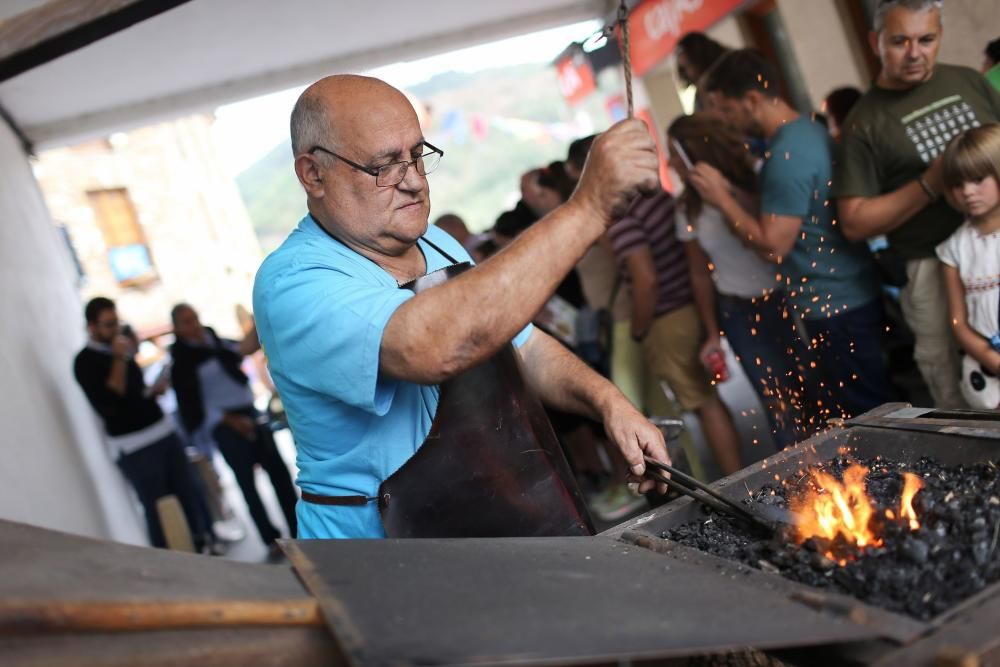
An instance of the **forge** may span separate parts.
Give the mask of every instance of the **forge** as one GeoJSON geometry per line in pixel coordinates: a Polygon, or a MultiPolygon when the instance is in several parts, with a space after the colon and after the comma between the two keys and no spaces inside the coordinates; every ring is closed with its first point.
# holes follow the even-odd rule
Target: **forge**
{"type": "Polygon", "coordinates": [[[990,500],[997,491],[996,461],[1000,458],[1000,416],[991,413],[945,412],[888,404],[712,484],[716,492],[747,505],[780,504],[801,496],[814,464],[842,482],[852,461],[868,467],[863,476],[873,506],[869,522],[878,534],[871,543],[859,546],[810,538],[801,542],[757,535],[738,521],[707,512],[704,506],[685,496],[593,537],[396,540],[352,543],[298,542],[287,545],[289,554],[306,587],[317,597],[334,634],[341,642],[349,663],[528,664],[572,664],[688,658],[753,648],[787,664],[902,665],[987,664],[1000,659],[1000,590],[997,549],[992,546],[1000,509],[990,500]],[[920,489],[908,491],[915,518],[902,511],[906,474],[920,478],[920,489]]]}
{"type": "Polygon", "coordinates": [[[594,536],[285,541],[291,568],[227,563],[199,556],[117,545],[0,521],[0,652],[11,665],[165,665],[211,656],[211,664],[339,665],[720,664],[922,666],[1000,664],[1000,596],[996,462],[1000,457],[1000,416],[995,413],[942,412],[890,403],[714,483],[712,490],[753,510],[768,506],[844,507],[870,534],[851,543],[840,531],[810,535],[764,536],[685,497],[594,536]],[[810,466],[818,466],[843,488],[838,502],[830,486],[821,490],[810,466]],[[920,479],[907,493],[907,474],[920,479]]]}
{"type": "Polygon", "coordinates": [[[1000,471],[993,461],[945,465],[925,456],[909,462],[902,456],[878,456],[857,460],[846,447],[835,458],[799,468],[794,474],[748,492],[743,502],[751,511],[774,508],[791,509],[799,524],[771,534],[713,511],[700,519],[664,530],[659,536],[824,590],[852,595],[865,603],[928,621],[1000,580],[1000,559],[996,555],[1000,533],[1000,471]]]}
{"type": "MultiPolygon", "coordinates": [[[[723,495],[765,515],[770,507],[791,511],[802,527],[784,527],[770,535],[684,497],[602,534],[685,561],[734,573],[764,590],[780,591],[786,599],[876,630],[879,640],[841,645],[841,650],[826,650],[824,660],[837,664],[939,664],[947,652],[949,629],[964,626],[994,648],[976,655],[970,664],[989,664],[999,656],[1000,582],[1000,414],[968,411],[937,411],[891,403],[716,482],[713,486],[723,495]],[[836,528],[822,536],[820,523],[833,518],[836,528]]],[[[813,655],[804,662],[824,661],[813,655]]]]}

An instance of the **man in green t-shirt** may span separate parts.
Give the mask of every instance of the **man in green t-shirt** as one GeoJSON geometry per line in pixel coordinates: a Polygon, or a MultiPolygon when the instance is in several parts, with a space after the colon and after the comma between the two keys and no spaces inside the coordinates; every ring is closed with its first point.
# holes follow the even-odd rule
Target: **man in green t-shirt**
{"type": "Polygon", "coordinates": [[[859,101],[846,120],[834,182],[842,230],[848,239],[859,240],[886,234],[891,247],[906,263],[907,283],[900,296],[903,313],[916,338],[915,359],[939,409],[964,407],[958,386],[960,374],[958,351],[948,320],[945,290],[934,250],[963,220],[942,198],[941,155],[950,140],[965,129],[997,121],[1000,116],[1000,96],[980,73],[968,68],[935,64],[942,33],[941,0],[891,0],[878,3],[870,41],[883,66],[872,87],[859,101]]]}
{"type": "Polygon", "coordinates": [[[992,84],[994,88],[1000,91],[1000,37],[989,42],[984,51],[984,61],[981,70],[988,81],[992,84]]]}

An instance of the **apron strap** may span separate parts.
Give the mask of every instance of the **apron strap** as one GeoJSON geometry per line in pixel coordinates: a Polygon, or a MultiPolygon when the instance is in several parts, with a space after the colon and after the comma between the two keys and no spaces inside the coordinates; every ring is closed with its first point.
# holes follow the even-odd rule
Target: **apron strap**
{"type": "MultiPolygon", "coordinates": [[[[419,240],[422,240],[441,255],[448,261],[453,264],[459,264],[460,262],[433,242],[429,240],[426,236],[421,236],[419,240]]],[[[346,246],[342,241],[335,236],[328,230],[317,220],[310,214],[310,216],[316,224],[325,234],[338,243],[346,246]]]]}
{"type": "Polygon", "coordinates": [[[332,506],[365,506],[369,502],[377,500],[375,497],[357,496],[325,496],[304,491],[301,494],[301,499],[312,504],[332,506]]]}
{"type": "Polygon", "coordinates": [[[435,250],[447,260],[453,264],[459,264],[460,262],[446,252],[436,244],[429,240],[426,236],[419,237],[432,248],[435,250]]]}

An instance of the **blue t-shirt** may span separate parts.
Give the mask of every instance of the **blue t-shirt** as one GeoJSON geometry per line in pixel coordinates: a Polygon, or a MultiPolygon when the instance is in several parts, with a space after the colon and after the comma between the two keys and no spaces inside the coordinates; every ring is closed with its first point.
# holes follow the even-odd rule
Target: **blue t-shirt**
{"type": "MultiPolygon", "coordinates": [[[[368,259],[327,235],[308,214],[282,245],[265,259],[256,276],[253,299],[257,329],[276,388],[280,394],[297,447],[298,484],[303,490],[322,495],[375,497],[380,484],[417,451],[430,429],[437,408],[439,387],[410,383],[379,374],[379,356],[383,331],[395,310],[415,293],[399,288],[393,276],[368,259]]],[[[385,537],[375,501],[361,507],[323,506],[299,501],[297,508],[299,538],[385,537]]],[[[471,261],[467,252],[450,235],[431,225],[424,236],[458,261],[471,261]]],[[[451,262],[422,239],[418,243],[425,257],[428,273],[449,266],[451,262]]],[[[513,341],[519,346],[526,341],[532,328],[529,324],[513,341]]]]}
{"type": "Polygon", "coordinates": [[[835,224],[836,208],[831,194],[832,162],[831,142],[825,127],[803,115],[780,128],[772,140],[768,156],[760,175],[761,214],[800,217],[803,225],[794,246],[777,269],[791,302],[804,318],[812,320],[839,315],[850,309],[869,303],[879,295],[879,285],[872,258],[864,245],[848,242],[835,224]]]}

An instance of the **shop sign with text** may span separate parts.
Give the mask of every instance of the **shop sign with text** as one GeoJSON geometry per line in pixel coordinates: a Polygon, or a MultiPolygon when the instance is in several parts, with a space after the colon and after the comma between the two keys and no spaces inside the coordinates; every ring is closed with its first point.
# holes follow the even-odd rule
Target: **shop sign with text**
{"type": "Polygon", "coordinates": [[[677,43],[684,34],[694,31],[704,31],[741,5],[743,0],[644,0],[630,14],[629,23],[630,51],[633,74],[640,77],[674,51],[677,43]]]}
{"type": "Polygon", "coordinates": [[[563,58],[556,64],[558,83],[561,93],[570,105],[575,105],[584,99],[595,90],[596,86],[594,74],[592,67],[584,54],[580,52],[563,58]]]}

